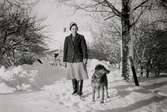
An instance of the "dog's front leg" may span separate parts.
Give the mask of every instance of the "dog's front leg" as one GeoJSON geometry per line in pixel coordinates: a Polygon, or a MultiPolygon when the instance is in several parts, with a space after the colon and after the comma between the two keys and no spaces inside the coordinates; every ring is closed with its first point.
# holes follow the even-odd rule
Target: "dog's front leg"
{"type": "Polygon", "coordinates": [[[95,88],[92,89],[93,92],[92,97],[92,101],[95,102],[95,88]]]}
{"type": "Polygon", "coordinates": [[[98,97],[96,98],[100,98],[100,87],[98,87],[98,97]]]}
{"type": "Polygon", "coordinates": [[[107,85],[106,87],[106,94],[107,98],[109,98],[108,89],[107,85]]]}
{"type": "Polygon", "coordinates": [[[104,103],[104,86],[101,87],[102,91],[101,91],[102,93],[101,96],[102,94],[101,101],[100,103],[104,103]]]}

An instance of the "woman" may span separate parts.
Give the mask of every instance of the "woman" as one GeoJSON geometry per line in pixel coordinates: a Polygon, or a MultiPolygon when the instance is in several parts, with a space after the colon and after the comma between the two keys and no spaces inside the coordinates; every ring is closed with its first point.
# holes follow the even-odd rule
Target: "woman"
{"type": "Polygon", "coordinates": [[[64,45],[64,53],[63,60],[67,69],[67,79],[68,79],[72,80],[73,90],[73,95],[76,94],[80,96],[82,95],[83,81],[84,79],[88,79],[87,70],[86,72],[87,57],[88,59],[87,47],[86,42],[84,36],[83,36],[78,33],[77,34],[78,28],[78,27],[76,23],[72,22],[69,27],[71,32],[71,34],[65,38],[64,45]]]}

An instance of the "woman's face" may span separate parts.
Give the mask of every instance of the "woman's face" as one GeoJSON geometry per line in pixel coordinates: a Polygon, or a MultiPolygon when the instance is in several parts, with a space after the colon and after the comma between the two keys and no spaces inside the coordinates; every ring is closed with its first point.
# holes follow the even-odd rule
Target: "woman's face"
{"type": "Polygon", "coordinates": [[[71,32],[72,34],[76,34],[78,29],[77,28],[76,24],[75,26],[74,24],[71,28],[71,32]]]}

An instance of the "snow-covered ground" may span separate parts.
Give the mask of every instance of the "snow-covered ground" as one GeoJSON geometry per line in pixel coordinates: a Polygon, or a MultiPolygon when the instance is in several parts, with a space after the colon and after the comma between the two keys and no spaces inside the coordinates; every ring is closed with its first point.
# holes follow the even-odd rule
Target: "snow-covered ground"
{"type": "MultiPolygon", "coordinates": [[[[82,97],[76,96],[71,95],[72,89],[71,81],[63,79],[59,81],[56,81],[52,84],[43,86],[41,91],[35,91],[23,93],[17,93],[0,95],[0,112],[167,112],[167,97],[163,95],[163,96],[158,93],[165,93],[167,89],[167,78],[161,78],[155,79],[140,83],[141,86],[139,87],[134,86],[134,83],[130,82],[123,81],[118,70],[113,70],[108,74],[109,84],[109,94],[110,98],[105,98],[105,103],[103,104],[100,103],[99,99],[96,100],[96,102],[92,102],[92,92],[90,84],[90,79],[84,81],[83,95],[82,97]]],[[[90,78],[94,67],[99,62],[96,60],[91,60],[88,67],[88,71],[90,78]]],[[[105,64],[108,68],[107,63],[105,64]]]]}

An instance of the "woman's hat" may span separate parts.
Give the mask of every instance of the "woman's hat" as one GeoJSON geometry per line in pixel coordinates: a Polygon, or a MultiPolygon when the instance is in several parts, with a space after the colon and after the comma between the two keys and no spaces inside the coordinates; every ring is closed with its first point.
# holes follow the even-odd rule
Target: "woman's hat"
{"type": "Polygon", "coordinates": [[[78,30],[78,27],[76,23],[75,22],[71,22],[69,26],[70,31],[72,27],[72,26],[76,26],[78,30]]]}

